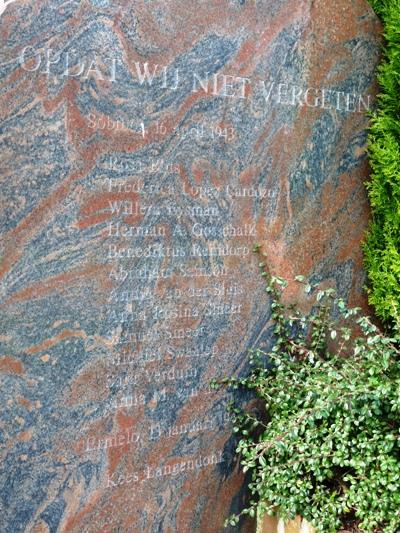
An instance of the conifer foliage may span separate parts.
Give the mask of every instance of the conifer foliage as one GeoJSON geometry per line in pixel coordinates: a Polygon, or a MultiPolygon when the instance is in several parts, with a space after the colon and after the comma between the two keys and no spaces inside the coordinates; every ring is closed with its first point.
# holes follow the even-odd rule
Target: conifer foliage
{"type": "Polygon", "coordinates": [[[378,71],[378,79],[380,87],[377,108],[372,117],[369,138],[369,155],[372,172],[371,179],[367,185],[372,211],[372,222],[364,245],[365,263],[370,283],[369,292],[369,299],[379,317],[390,323],[399,321],[400,313],[400,0],[371,0],[371,4],[383,21],[384,29],[384,39],[383,60],[378,71]]]}

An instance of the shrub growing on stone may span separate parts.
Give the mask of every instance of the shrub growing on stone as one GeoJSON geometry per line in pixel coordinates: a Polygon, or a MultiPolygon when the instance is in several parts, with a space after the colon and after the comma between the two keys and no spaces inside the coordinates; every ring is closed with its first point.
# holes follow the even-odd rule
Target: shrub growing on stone
{"type": "MultiPolygon", "coordinates": [[[[289,519],[300,513],[321,532],[335,532],[343,525],[355,520],[363,531],[399,532],[400,525],[400,335],[386,336],[357,308],[349,308],[333,289],[319,290],[298,276],[298,282],[303,283],[313,305],[311,314],[303,315],[296,306],[283,305],[281,295],[288,282],[262,271],[267,280],[266,290],[271,296],[271,308],[275,337],[273,344],[267,353],[256,349],[251,355],[252,369],[248,377],[241,379],[227,379],[222,382],[229,387],[251,389],[265,407],[266,416],[261,418],[233,407],[235,432],[239,434],[237,449],[244,472],[251,471],[250,504],[241,514],[255,515],[257,509],[272,514],[278,512],[282,518],[289,519]]],[[[241,515],[229,517],[227,523],[235,525],[241,515]]]]}

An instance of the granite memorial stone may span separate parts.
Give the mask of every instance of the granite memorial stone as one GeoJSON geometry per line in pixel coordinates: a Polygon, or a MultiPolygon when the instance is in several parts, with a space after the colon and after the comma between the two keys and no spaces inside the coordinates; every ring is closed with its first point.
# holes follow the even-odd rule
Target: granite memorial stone
{"type": "Polygon", "coordinates": [[[379,55],[379,23],[365,0],[115,0],[54,0],[2,2],[0,25],[1,45],[1,305],[0,358],[1,414],[0,418],[1,464],[0,532],[88,532],[211,533],[221,531],[226,517],[244,504],[243,479],[234,456],[235,442],[226,406],[234,393],[210,389],[210,380],[247,373],[248,349],[271,340],[270,309],[252,246],[260,243],[274,272],[287,278],[299,273],[333,285],[352,303],[360,303],[364,281],[360,245],[369,214],[363,183],[369,174],[365,153],[367,112],[373,108],[374,71],[379,55]]]}

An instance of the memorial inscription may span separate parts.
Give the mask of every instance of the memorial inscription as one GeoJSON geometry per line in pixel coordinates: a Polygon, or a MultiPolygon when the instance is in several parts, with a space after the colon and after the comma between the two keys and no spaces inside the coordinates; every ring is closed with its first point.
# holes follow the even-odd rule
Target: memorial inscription
{"type": "MultiPolygon", "coordinates": [[[[252,250],[260,242],[274,271],[287,277],[299,273],[336,284],[340,293],[354,303],[362,301],[362,259],[359,245],[367,220],[367,204],[363,184],[368,172],[365,155],[366,112],[373,107],[374,69],[378,59],[378,22],[364,0],[303,0],[294,3],[287,0],[118,1],[96,0],[80,2],[18,0],[8,7],[0,20],[2,47],[2,167],[0,227],[2,236],[0,366],[3,411],[0,422],[4,446],[2,452],[0,532],[221,532],[225,517],[241,505],[245,493],[234,455],[235,445],[227,403],[249,401],[235,391],[214,391],[209,381],[247,372],[249,347],[268,344],[272,336],[269,304],[252,250]]],[[[240,531],[251,531],[252,523],[241,523],[240,531]]]]}

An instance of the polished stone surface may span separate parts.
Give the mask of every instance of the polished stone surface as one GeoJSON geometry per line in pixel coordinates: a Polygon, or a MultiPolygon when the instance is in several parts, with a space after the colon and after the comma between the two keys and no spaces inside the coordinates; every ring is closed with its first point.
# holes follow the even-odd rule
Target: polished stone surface
{"type": "Polygon", "coordinates": [[[362,258],[359,244],[369,216],[363,183],[368,173],[365,152],[366,109],[373,105],[373,73],[378,57],[379,24],[365,0],[221,0],[49,1],[16,0],[7,6],[0,20],[1,51],[1,282],[0,380],[1,388],[1,532],[205,532],[219,532],[227,515],[241,507],[244,495],[233,452],[235,445],[225,405],[232,395],[208,388],[210,379],[247,372],[248,348],[270,341],[270,312],[252,245],[261,243],[274,273],[289,277],[299,273],[336,286],[353,304],[362,301],[362,258]]]}

